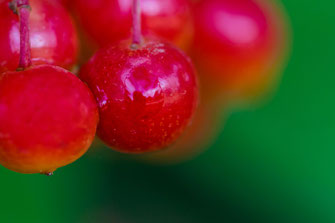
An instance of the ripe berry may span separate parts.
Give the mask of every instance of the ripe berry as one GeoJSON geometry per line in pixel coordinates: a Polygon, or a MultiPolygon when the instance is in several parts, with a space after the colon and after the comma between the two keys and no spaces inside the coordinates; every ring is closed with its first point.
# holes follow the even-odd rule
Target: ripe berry
{"type": "Polygon", "coordinates": [[[265,89],[271,87],[271,84],[276,77],[275,73],[282,64],[287,43],[287,39],[283,15],[275,4],[266,1],[248,0],[201,0],[196,5],[194,10],[195,20],[195,37],[193,47],[193,55],[197,66],[201,71],[202,74],[211,80],[211,85],[216,85],[227,95],[239,98],[243,98],[252,97],[264,92],[265,89]]]}
{"type": "Polygon", "coordinates": [[[194,112],[197,102],[197,86],[193,68],[189,60],[178,50],[167,44],[150,40],[146,40],[134,49],[128,40],[98,51],[79,73],[80,78],[88,84],[96,98],[100,111],[100,122],[98,128],[98,134],[103,141],[110,146],[120,151],[127,152],[143,152],[157,150],[168,145],[177,138],[188,124],[194,112]]]}
{"type": "Polygon", "coordinates": [[[138,0],[134,0],[134,9],[133,40],[124,41],[99,50],[81,70],[78,74],[90,87],[97,100],[100,114],[100,122],[98,126],[98,134],[105,143],[119,151],[133,153],[138,153],[162,149],[175,141],[189,123],[197,105],[198,97],[197,81],[191,61],[180,51],[168,44],[148,39],[142,40],[140,30],[138,0]]]}
{"type": "Polygon", "coordinates": [[[11,71],[1,74],[0,79],[0,164],[12,170],[23,173],[39,173],[50,174],[56,169],[73,162],[84,154],[93,141],[98,120],[98,113],[96,103],[92,94],[86,85],[74,75],[62,68],[51,65],[43,65],[31,66],[28,23],[29,13],[29,2],[25,0],[14,0],[13,2],[20,18],[20,48],[19,71],[11,71]]]}
{"type": "MultiPolygon", "coordinates": [[[[101,46],[105,46],[106,44],[113,43],[129,38],[131,33],[132,19],[131,11],[132,7],[132,0],[75,0],[72,6],[82,25],[89,35],[94,40],[101,46]]],[[[191,18],[190,7],[188,0],[141,0],[142,16],[142,30],[145,35],[152,35],[152,34],[171,42],[180,47],[186,49],[193,35],[192,16],[191,18]]]]}
{"type": "MultiPolygon", "coordinates": [[[[30,27],[30,37],[32,62],[34,65],[43,64],[50,64],[60,66],[69,69],[75,64],[78,52],[78,44],[77,35],[72,20],[66,11],[58,2],[49,0],[31,0],[32,9],[29,23],[30,27]]],[[[0,62],[0,73],[6,71],[12,71],[16,69],[19,60],[20,48],[20,42],[19,21],[18,17],[8,8],[9,0],[0,1],[0,26],[2,32],[0,36],[0,62]]]]}
{"type": "Polygon", "coordinates": [[[94,138],[98,117],[97,108],[93,96],[87,87],[74,75],[64,69],[49,65],[39,65],[17,72],[7,72],[2,75],[0,79],[0,163],[4,166],[12,170],[23,173],[49,173],[76,160],[83,155],[91,144],[94,138]]]}

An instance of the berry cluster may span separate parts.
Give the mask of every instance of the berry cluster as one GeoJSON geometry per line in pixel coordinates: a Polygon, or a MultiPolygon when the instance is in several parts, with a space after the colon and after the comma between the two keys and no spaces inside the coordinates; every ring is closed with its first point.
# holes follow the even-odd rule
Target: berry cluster
{"type": "Polygon", "coordinates": [[[282,62],[286,43],[285,25],[281,12],[274,4],[259,0],[202,0],[194,2],[189,0],[32,0],[0,0],[0,26],[2,30],[0,37],[0,144],[0,164],[14,171],[22,173],[40,173],[50,175],[58,168],[73,162],[82,156],[92,144],[96,133],[105,144],[118,151],[128,153],[144,153],[170,148],[154,155],[164,157],[175,157],[207,141],[215,128],[215,116],[222,105],[231,102],[254,99],[271,88],[279,66],[282,62]],[[190,59],[180,48],[187,52],[195,62],[195,66],[190,59]],[[199,70],[197,78],[195,67],[199,70]]]}

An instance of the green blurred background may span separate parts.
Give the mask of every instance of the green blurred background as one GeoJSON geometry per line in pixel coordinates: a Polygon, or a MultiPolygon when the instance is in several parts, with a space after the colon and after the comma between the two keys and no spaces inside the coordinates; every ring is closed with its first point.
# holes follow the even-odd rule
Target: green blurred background
{"type": "Polygon", "coordinates": [[[160,222],[186,223],[223,222],[231,223],[244,222],[307,222],[330,223],[335,222],[335,61],[334,53],[335,49],[335,2],[331,0],[282,0],[291,20],[293,32],[293,50],[278,92],[270,102],[258,109],[239,112],[232,114],[214,145],[207,151],[192,161],[173,166],[156,166],[137,162],[124,156],[117,156],[111,150],[92,151],[75,163],[59,170],[51,177],[36,175],[22,175],[0,167],[0,223],[24,223],[102,223],[106,222],[125,223],[141,223],[160,222]]]}

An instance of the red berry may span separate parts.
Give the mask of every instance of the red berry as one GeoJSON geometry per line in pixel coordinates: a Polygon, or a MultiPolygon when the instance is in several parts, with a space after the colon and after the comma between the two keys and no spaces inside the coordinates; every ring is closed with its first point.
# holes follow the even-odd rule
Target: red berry
{"type": "Polygon", "coordinates": [[[266,1],[250,0],[201,0],[195,7],[194,13],[195,17],[195,38],[193,46],[193,53],[196,64],[204,76],[209,76],[213,83],[217,84],[225,93],[244,97],[256,94],[264,88],[268,87],[275,78],[274,74],[283,61],[283,54],[286,48],[286,34],[283,15],[278,10],[273,3],[266,3],[266,1]]]}
{"type": "MultiPolygon", "coordinates": [[[[109,43],[114,43],[129,37],[131,33],[132,19],[131,8],[132,10],[132,0],[75,0],[73,3],[73,9],[76,13],[83,27],[92,38],[101,46],[103,46],[109,43]]],[[[173,43],[182,48],[186,48],[190,41],[193,35],[192,17],[191,16],[188,0],[141,0],[142,16],[142,28],[143,34],[148,35],[153,34],[173,43]]]]}
{"type": "Polygon", "coordinates": [[[105,143],[119,151],[137,153],[158,150],[171,144],[182,132],[189,123],[197,105],[198,97],[197,81],[191,61],[180,51],[168,44],[147,40],[139,45],[132,45],[130,41],[125,41],[100,50],[91,59],[80,71],[79,76],[88,84],[96,98],[100,112],[100,122],[98,126],[98,134],[105,143]]]}
{"type": "Polygon", "coordinates": [[[94,139],[98,118],[97,107],[93,96],[88,87],[84,84],[74,75],[62,68],[50,65],[42,65],[32,66],[29,29],[30,5],[29,0],[13,0],[10,5],[13,12],[17,13],[19,20],[19,30],[20,52],[17,72],[8,71],[0,75],[0,163],[11,170],[23,173],[42,173],[50,175],[56,169],[74,161],[84,154],[94,139]]]}
{"type": "Polygon", "coordinates": [[[93,96],[86,85],[81,82],[77,77],[64,69],[58,67],[47,65],[38,65],[19,72],[5,72],[0,78],[0,163],[4,166],[12,170],[23,173],[49,173],[58,168],[73,162],[83,155],[91,144],[94,138],[98,119],[98,113],[96,104],[93,96]]]}
{"type": "MultiPolygon", "coordinates": [[[[32,60],[34,65],[47,63],[64,67],[69,69],[75,64],[78,52],[78,44],[77,35],[72,20],[64,8],[56,1],[30,0],[32,9],[30,19],[30,36],[32,60]]],[[[2,32],[0,36],[0,73],[6,71],[12,71],[16,69],[18,64],[20,52],[20,43],[19,20],[18,16],[11,11],[8,6],[9,0],[0,1],[0,26],[2,32]]]]}

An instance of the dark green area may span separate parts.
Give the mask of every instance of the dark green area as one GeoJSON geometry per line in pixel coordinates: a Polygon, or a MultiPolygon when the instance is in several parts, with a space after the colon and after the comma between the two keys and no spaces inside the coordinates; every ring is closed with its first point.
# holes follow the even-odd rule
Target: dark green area
{"type": "Polygon", "coordinates": [[[195,160],[180,165],[162,167],[139,163],[123,157],[119,157],[109,150],[95,153],[92,151],[74,164],[57,171],[53,177],[17,174],[0,166],[0,223],[102,223],[107,222],[134,223],[186,223],[225,222],[229,223],[266,222],[277,223],[298,222],[335,223],[335,55],[335,4],[333,0],[316,1],[312,0],[282,0],[290,16],[294,33],[293,50],[290,60],[278,92],[271,102],[259,109],[234,113],[230,118],[215,145],[195,160]]]}

